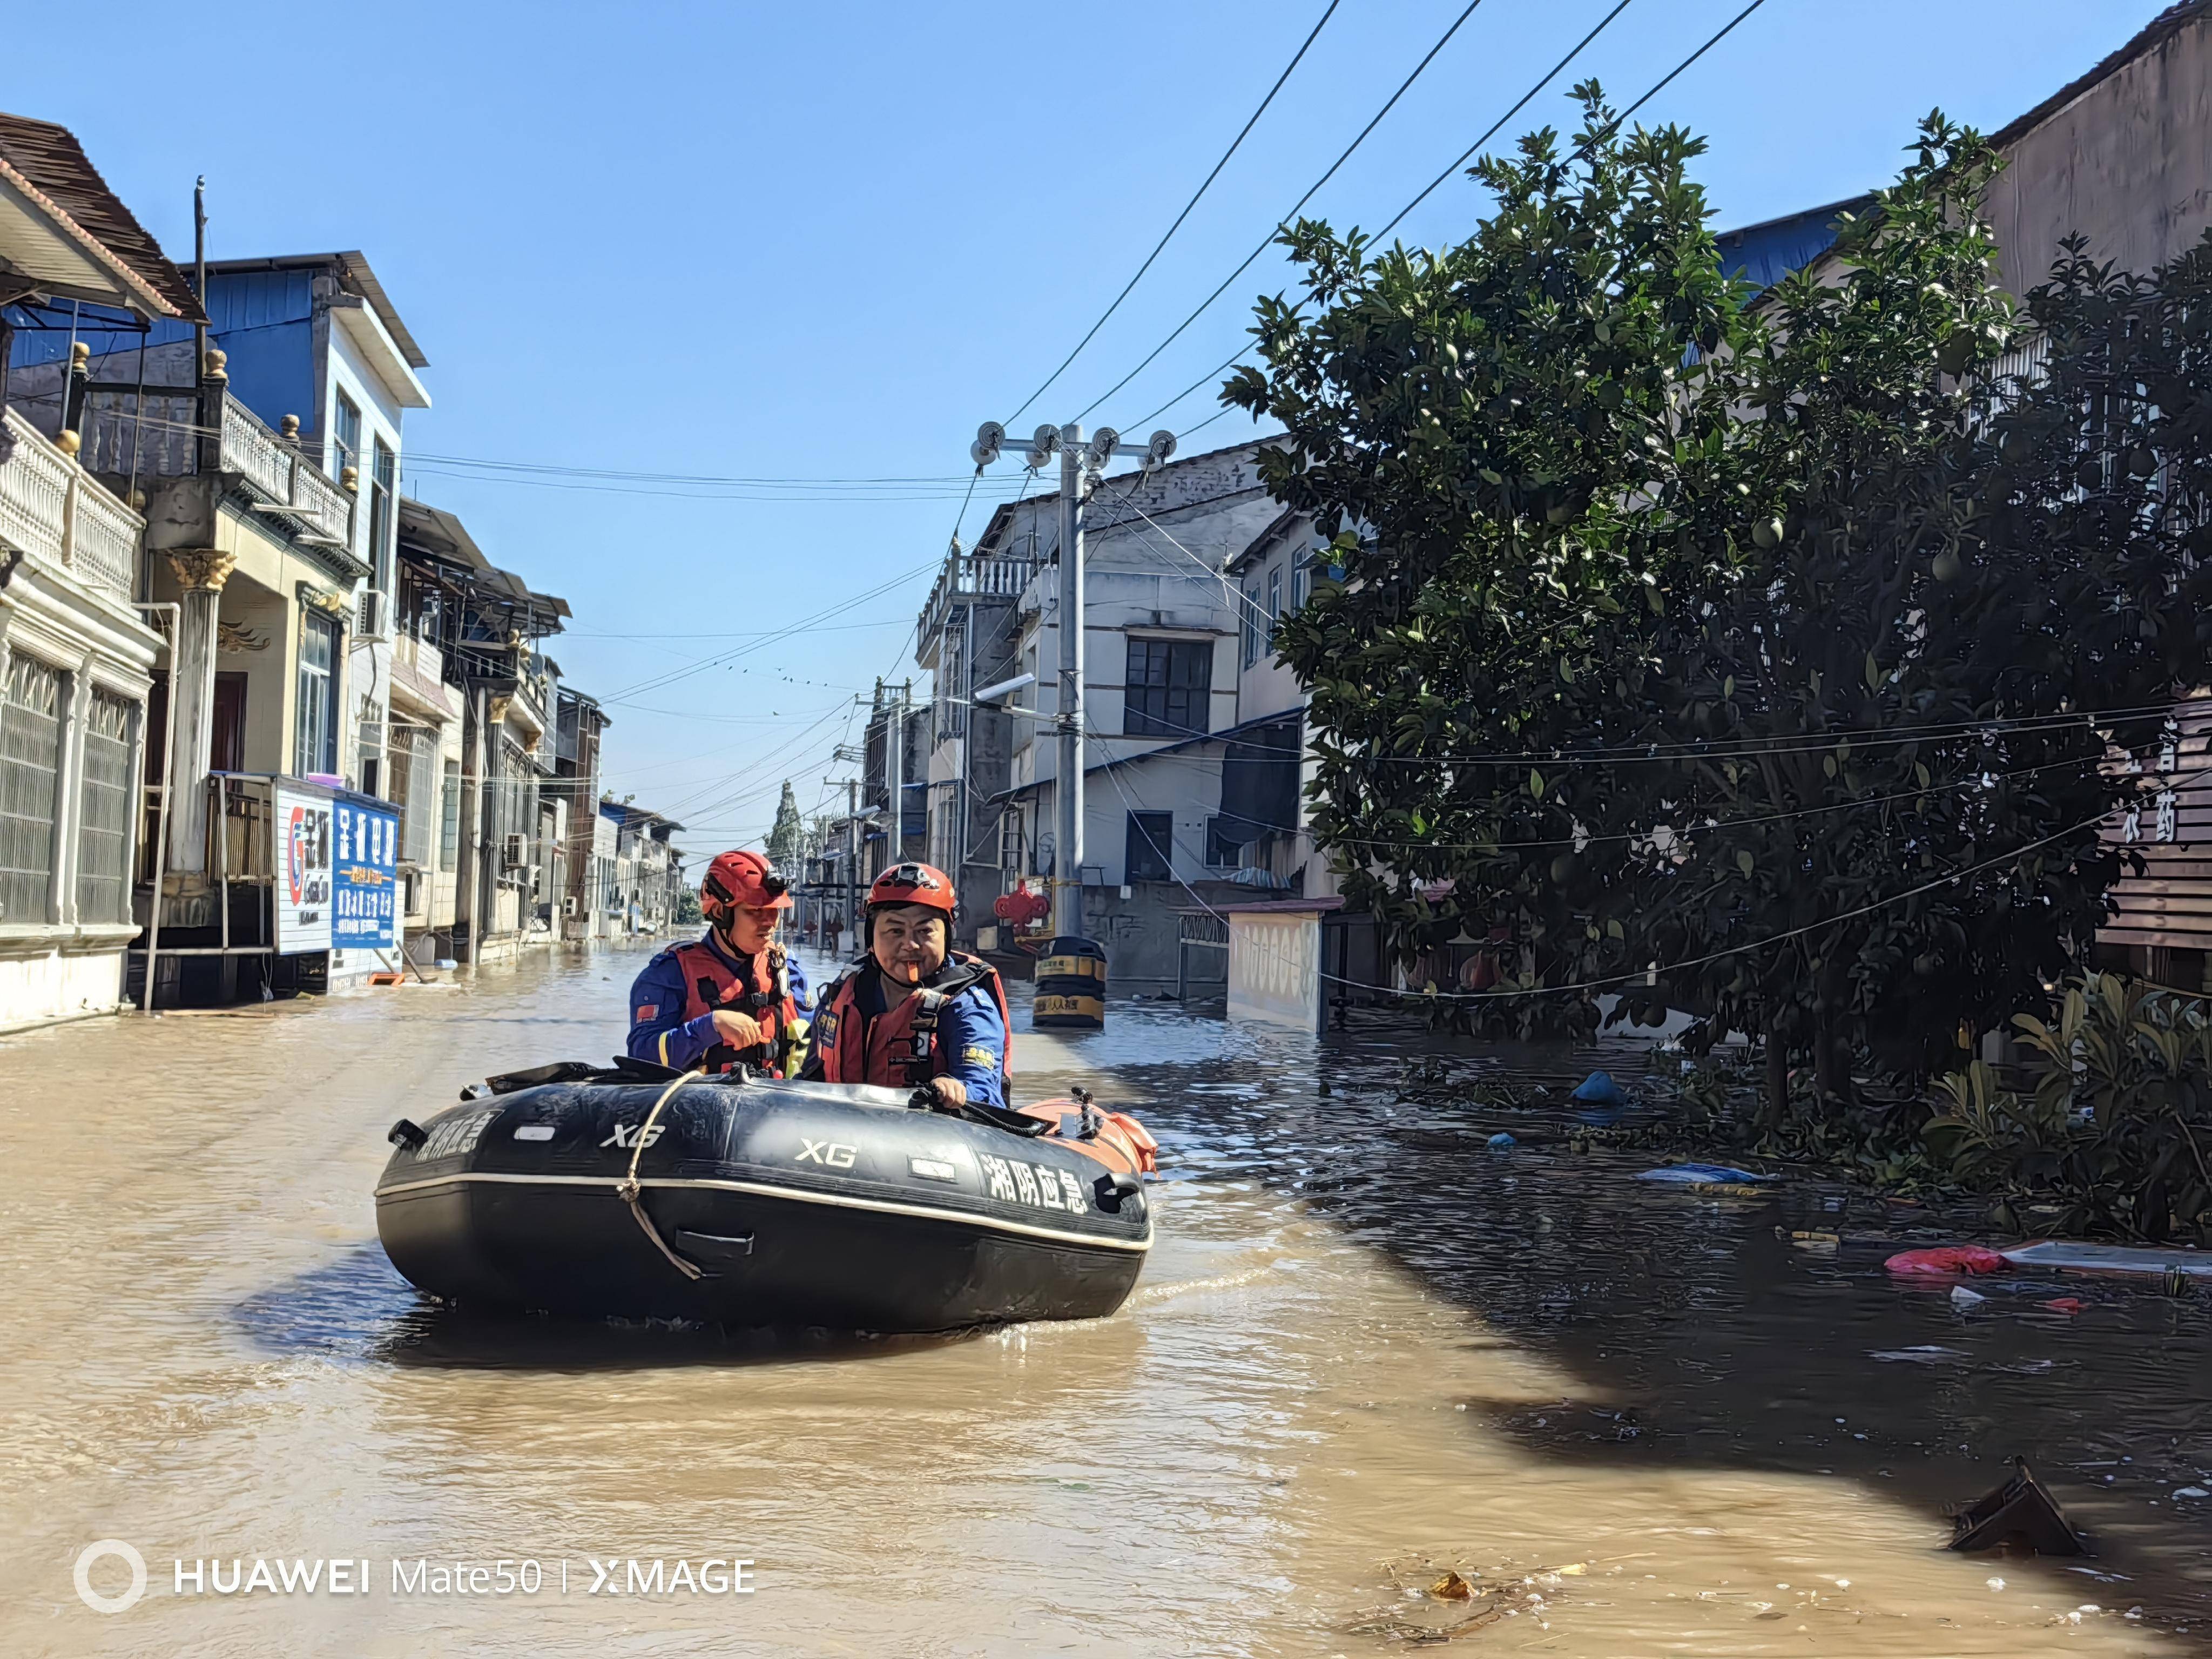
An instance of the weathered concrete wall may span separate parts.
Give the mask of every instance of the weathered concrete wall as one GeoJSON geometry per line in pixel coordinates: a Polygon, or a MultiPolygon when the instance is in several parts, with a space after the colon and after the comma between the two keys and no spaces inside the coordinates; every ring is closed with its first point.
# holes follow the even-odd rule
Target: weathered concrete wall
{"type": "Polygon", "coordinates": [[[1986,210],[2002,246],[2001,277],[2008,290],[2021,295],[2044,280],[2063,237],[2077,231],[2087,237],[2094,257],[2143,273],[2195,245],[2212,218],[2212,24],[2195,20],[2003,146],[2008,165],[1990,193],[1986,210]]]}

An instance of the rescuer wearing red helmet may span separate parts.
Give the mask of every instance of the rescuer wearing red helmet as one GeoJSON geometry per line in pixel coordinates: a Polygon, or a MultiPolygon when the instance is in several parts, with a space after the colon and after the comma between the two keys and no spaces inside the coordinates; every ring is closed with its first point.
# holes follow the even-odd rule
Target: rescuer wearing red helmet
{"type": "Polygon", "coordinates": [[[1000,976],[987,962],[951,950],[949,939],[956,898],[950,878],[932,866],[909,861],[889,868],[872,884],[867,897],[868,957],[824,989],[803,1076],[828,1081],[931,1088],[945,1105],[1007,1106],[1010,1019],[1000,976]]]}
{"type": "Polygon", "coordinates": [[[630,1056],[678,1070],[728,1071],[738,1064],[779,1074],[792,1045],[804,1035],[801,1012],[810,997],[802,970],[774,938],[781,912],[792,905],[786,882],[758,852],[729,851],[714,859],[702,883],[700,903],[709,930],[699,941],[671,946],[657,954],[634,981],[630,1001],[633,1020],[626,1047],[630,1056]]]}

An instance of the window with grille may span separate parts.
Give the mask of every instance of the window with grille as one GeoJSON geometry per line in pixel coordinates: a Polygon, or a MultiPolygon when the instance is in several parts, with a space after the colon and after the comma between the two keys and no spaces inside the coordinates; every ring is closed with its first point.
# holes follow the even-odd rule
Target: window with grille
{"type": "Polygon", "coordinates": [[[1177,738],[1202,734],[1208,729],[1209,690],[1212,668],[1212,641],[1174,641],[1133,637],[1129,639],[1123,727],[1125,735],[1177,738]]]}
{"type": "Polygon", "coordinates": [[[77,878],[78,920],[84,923],[122,923],[130,920],[130,884],[127,860],[131,825],[130,747],[134,703],[96,689],[91,696],[84,737],[77,878]]]}
{"type": "Polygon", "coordinates": [[[458,867],[460,837],[461,804],[461,768],[459,759],[448,759],[444,763],[439,868],[451,870],[458,867]]]}
{"type": "Polygon", "coordinates": [[[55,839],[62,673],[18,653],[11,657],[0,702],[0,924],[47,922],[55,839]]]}
{"type": "Polygon", "coordinates": [[[337,765],[337,719],[335,678],[337,627],[329,618],[314,615],[302,615],[295,718],[295,775],[335,774],[337,765]]]}
{"type": "Polygon", "coordinates": [[[396,723],[390,727],[392,798],[400,807],[400,861],[419,866],[429,865],[435,831],[440,826],[438,733],[428,726],[396,723]]]}
{"type": "Polygon", "coordinates": [[[1259,584],[1255,580],[1244,585],[1242,590],[1243,600],[1242,633],[1242,666],[1248,668],[1252,666],[1259,660],[1266,631],[1265,616],[1261,609],[1259,584]]]}

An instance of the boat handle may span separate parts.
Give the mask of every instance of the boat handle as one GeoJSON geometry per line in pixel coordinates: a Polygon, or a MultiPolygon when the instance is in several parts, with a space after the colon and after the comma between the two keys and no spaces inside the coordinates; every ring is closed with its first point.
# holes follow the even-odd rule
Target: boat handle
{"type": "Polygon", "coordinates": [[[1100,1176],[1092,1185],[1099,1206],[1110,1213],[1118,1213],[1125,1202],[1141,1194],[1142,1182],[1137,1176],[1123,1172],[1113,1172],[1100,1176]]]}

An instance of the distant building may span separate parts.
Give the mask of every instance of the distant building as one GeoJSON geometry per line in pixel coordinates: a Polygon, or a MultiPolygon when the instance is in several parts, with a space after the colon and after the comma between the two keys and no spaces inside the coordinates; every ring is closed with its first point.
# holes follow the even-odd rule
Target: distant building
{"type": "MultiPolygon", "coordinates": [[[[1101,483],[1086,507],[1086,778],[1082,886],[1085,931],[1105,943],[1116,988],[1161,991],[1185,981],[1180,914],[1239,896],[1237,842],[1219,834],[1223,759],[1235,746],[1242,599],[1223,575],[1224,563],[1279,516],[1260,483],[1249,442],[1101,483]]],[[[996,855],[998,894],[1045,882],[1053,871],[1056,747],[1051,728],[1060,664],[1058,497],[1049,494],[1000,507],[970,554],[949,563],[921,617],[921,653],[938,677],[928,772],[928,846],[960,848],[965,928],[996,930],[988,903],[990,860],[996,855]],[[973,692],[1022,675],[1030,678],[981,726],[973,692]]]]}
{"type": "Polygon", "coordinates": [[[414,855],[401,869],[410,911],[439,955],[471,963],[508,959],[527,945],[551,942],[566,908],[569,796],[597,779],[557,779],[559,670],[538,647],[571,614],[564,599],[534,592],[520,578],[492,565],[456,516],[405,498],[399,507],[400,595],[392,684],[397,750],[408,763],[397,773],[403,847],[414,855]]]}

